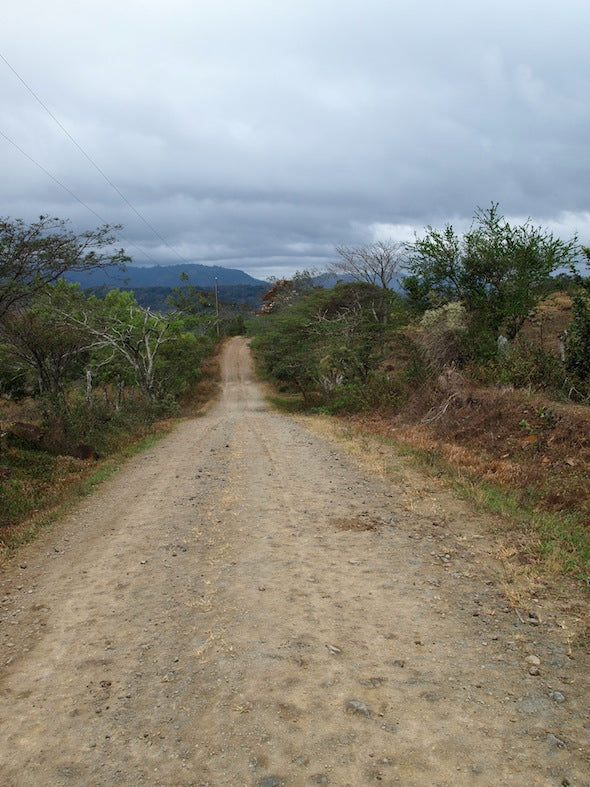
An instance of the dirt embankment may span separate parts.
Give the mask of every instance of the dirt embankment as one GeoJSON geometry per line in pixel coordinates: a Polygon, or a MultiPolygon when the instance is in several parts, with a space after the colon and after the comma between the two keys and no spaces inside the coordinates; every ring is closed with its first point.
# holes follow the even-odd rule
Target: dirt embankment
{"type": "MultiPolygon", "coordinates": [[[[572,298],[564,291],[555,291],[541,301],[533,318],[526,321],[512,347],[521,359],[522,387],[517,389],[510,386],[480,387],[453,367],[447,367],[430,386],[418,387],[405,405],[387,418],[376,416],[358,419],[365,429],[391,436],[420,450],[437,454],[460,471],[522,493],[524,502],[539,509],[576,515],[590,531],[590,407],[553,399],[538,392],[528,392],[524,386],[527,354],[535,358],[544,353],[558,357],[563,351],[563,338],[572,319],[572,298]]],[[[537,378],[535,388],[542,383],[537,378]]],[[[546,381],[550,387],[552,377],[546,381]]]]}
{"type": "Polygon", "coordinates": [[[506,603],[489,523],[441,487],[402,464],[383,446],[383,463],[393,467],[386,476],[361,465],[330,440],[309,429],[307,419],[291,419],[268,410],[253,377],[249,352],[242,338],[228,343],[223,361],[223,396],[206,417],[185,421],[155,448],[130,463],[66,519],[2,567],[0,643],[0,774],[5,785],[312,785],[586,785],[590,780],[589,658],[583,650],[572,648],[570,632],[549,600],[533,599],[517,611],[506,603]]]}
{"type": "Polygon", "coordinates": [[[523,492],[528,503],[544,510],[581,514],[590,529],[590,407],[556,402],[537,394],[531,394],[509,388],[485,388],[477,386],[457,372],[450,371],[440,376],[431,389],[418,392],[410,402],[393,416],[377,415],[353,419],[366,430],[392,437],[421,451],[436,452],[449,464],[480,479],[523,492]]]}

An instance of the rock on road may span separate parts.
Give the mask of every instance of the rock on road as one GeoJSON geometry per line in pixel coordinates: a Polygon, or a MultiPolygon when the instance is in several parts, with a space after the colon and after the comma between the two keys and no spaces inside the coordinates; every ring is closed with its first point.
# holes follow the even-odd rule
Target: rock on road
{"type": "Polygon", "coordinates": [[[0,784],[5,785],[253,785],[264,787],[283,785],[590,785],[587,657],[571,653],[559,627],[518,618],[506,605],[490,566],[440,524],[398,504],[407,489],[362,470],[334,443],[309,431],[303,420],[269,411],[254,377],[245,339],[228,341],[222,358],[223,393],[206,416],[184,421],[152,449],[131,461],[66,517],[4,564],[1,575],[0,676],[0,784]]]}

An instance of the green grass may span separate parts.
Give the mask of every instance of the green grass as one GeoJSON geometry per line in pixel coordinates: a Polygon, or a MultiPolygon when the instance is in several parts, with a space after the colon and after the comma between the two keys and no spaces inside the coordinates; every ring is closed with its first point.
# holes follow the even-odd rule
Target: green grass
{"type": "MultiPolygon", "coordinates": [[[[452,479],[453,486],[478,508],[507,518],[523,533],[528,536],[529,553],[538,559],[562,572],[582,580],[590,585],[590,530],[585,524],[581,516],[574,513],[562,512],[549,512],[541,510],[523,500],[519,492],[502,488],[486,483],[474,480],[457,480],[451,468],[448,472],[452,479]]],[[[529,495],[532,501],[538,495],[529,495]]]]}
{"type": "Polygon", "coordinates": [[[543,562],[550,570],[569,575],[584,582],[590,587],[590,528],[581,515],[570,512],[546,512],[534,506],[541,499],[538,490],[523,490],[510,489],[486,482],[458,470],[443,459],[440,452],[424,452],[388,437],[378,437],[382,443],[393,445],[398,453],[409,458],[433,476],[442,477],[449,483],[460,498],[468,501],[478,509],[502,517],[509,526],[526,535],[527,553],[536,560],[543,562]]]}
{"type": "Polygon", "coordinates": [[[281,412],[290,413],[300,413],[304,412],[308,409],[301,395],[297,394],[274,394],[266,397],[268,402],[276,409],[281,412]]]}
{"type": "Polygon", "coordinates": [[[79,499],[90,494],[101,484],[113,476],[128,458],[147,450],[158,442],[169,430],[160,426],[158,430],[126,444],[111,456],[95,464],[67,457],[54,456],[45,452],[24,450],[10,452],[10,467],[11,477],[0,482],[0,554],[5,554],[34,539],[40,531],[48,527],[57,519],[67,513],[79,499]]]}
{"type": "Polygon", "coordinates": [[[82,480],[75,491],[81,497],[90,494],[98,486],[103,483],[115,474],[121,466],[125,460],[143,452],[154,446],[168,432],[163,430],[157,433],[147,435],[132,443],[125,446],[115,454],[102,462],[94,473],[82,480]]]}

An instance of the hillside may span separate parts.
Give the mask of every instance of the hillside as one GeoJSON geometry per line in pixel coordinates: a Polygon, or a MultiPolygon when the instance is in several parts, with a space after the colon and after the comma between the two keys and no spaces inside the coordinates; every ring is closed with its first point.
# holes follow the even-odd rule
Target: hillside
{"type": "Polygon", "coordinates": [[[107,291],[114,288],[133,291],[139,304],[159,311],[166,311],[169,307],[167,300],[172,294],[174,289],[184,285],[180,275],[187,273],[190,284],[204,291],[213,292],[217,284],[219,298],[222,302],[254,311],[260,306],[262,294],[268,289],[268,283],[253,277],[241,270],[197,264],[143,267],[130,265],[125,269],[102,269],[80,272],[68,272],[65,277],[70,282],[79,284],[85,290],[101,296],[107,291]]]}
{"type": "MultiPolygon", "coordinates": [[[[119,289],[132,291],[138,304],[146,308],[161,312],[167,312],[171,308],[168,300],[180,284],[174,287],[158,286],[135,286],[119,285],[115,284],[89,287],[85,288],[87,293],[103,297],[107,291],[113,287],[119,287],[119,289]]],[[[244,285],[219,285],[218,290],[219,303],[249,312],[254,312],[261,306],[261,296],[266,290],[268,285],[264,284],[256,285],[242,284],[244,285]]],[[[198,288],[204,292],[213,293],[215,286],[201,286],[198,288]]]]}
{"type": "Polygon", "coordinates": [[[241,270],[225,268],[220,266],[209,266],[195,263],[191,264],[158,265],[147,267],[128,265],[125,270],[115,269],[102,269],[80,272],[69,271],[64,278],[71,282],[78,283],[85,289],[105,286],[126,288],[163,287],[178,287],[181,283],[181,274],[186,273],[194,286],[206,288],[214,288],[216,281],[219,286],[254,286],[267,287],[266,283],[253,277],[241,270]]]}

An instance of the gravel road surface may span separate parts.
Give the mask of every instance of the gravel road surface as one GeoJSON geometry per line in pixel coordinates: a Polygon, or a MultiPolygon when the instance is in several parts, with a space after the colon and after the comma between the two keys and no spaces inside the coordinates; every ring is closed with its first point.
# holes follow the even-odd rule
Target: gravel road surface
{"type": "Polygon", "coordinates": [[[205,416],[184,421],[152,449],[134,459],[54,527],[2,565],[0,575],[0,784],[5,785],[173,785],[277,787],[281,785],[590,785],[590,703],[588,654],[571,648],[567,630],[548,615],[541,599],[531,609],[513,610],[501,592],[502,575],[469,508],[443,491],[426,505],[429,482],[403,473],[387,480],[358,463],[335,442],[314,432],[306,422],[269,410],[255,380],[246,340],[236,337],[224,347],[222,396],[205,416]]]}

